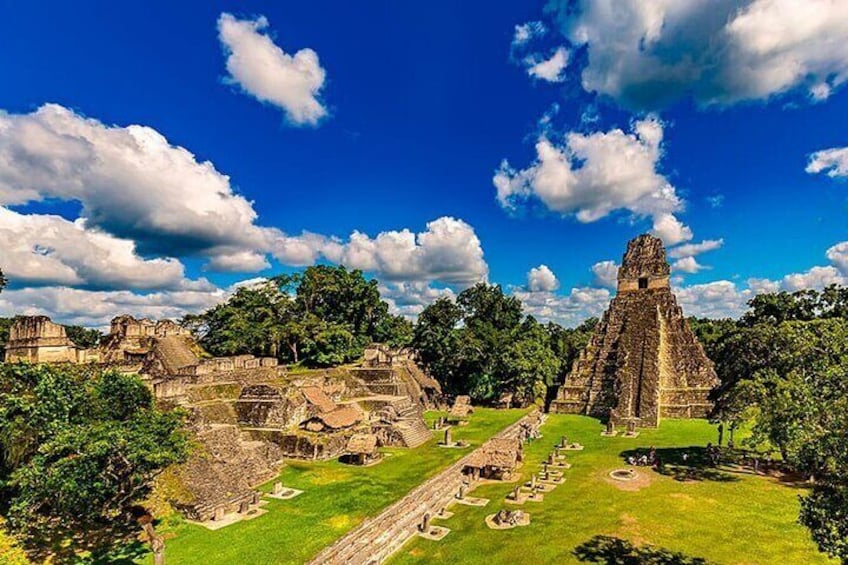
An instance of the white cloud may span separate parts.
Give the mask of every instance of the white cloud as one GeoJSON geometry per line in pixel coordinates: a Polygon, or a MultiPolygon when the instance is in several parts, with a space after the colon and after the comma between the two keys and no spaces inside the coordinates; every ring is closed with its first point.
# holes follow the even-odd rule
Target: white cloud
{"type": "Polygon", "coordinates": [[[417,317],[427,305],[442,297],[455,299],[455,292],[449,288],[435,288],[425,282],[401,282],[382,284],[380,288],[381,298],[387,302],[391,313],[404,316],[411,319],[417,317]]]}
{"type": "Polygon", "coordinates": [[[223,251],[214,257],[207,263],[206,268],[213,271],[222,272],[255,272],[270,268],[270,264],[267,259],[266,254],[247,250],[235,250],[229,253],[223,251]]]}
{"type": "Polygon", "coordinates": [[[588,63],[581,75],[584,89],[610,96],[629,109],[653,110],[690,95],[701,105],[720,104],[724,105],[747,100],[760,100],[803,88],[814,101],[825,99],[848,78],[848,51],[842,47],[848,42],[848,3],[840,0],[631,0],[581,0],[576,7],[570,0],[558,0],[556,16],[567,39],[575,46],[588,45],[588,63]]]}
{"type": "Polygon", "coordinates": [[[664,241],[666,245],[674,245],[684,241],[690,240],[693,236],[692,230],[673,215],[668,213],[663,213],[654,216],[653,225],[651,232],[664,241]]]}
{"type": "Polygon", "coordinates": [[[542,59],[537,55],[528,56],[524,61],[528,74],[534,78],[551,82],[562,82],[564,78],[563,72],[568,64],[569,58],[569,51],[564,47],[559,47],[546,59],[542,59]]]}
{"type": "Polygon", "coordinates": [[[845,275],[848,276],[848,241],[841,242],[829,248],[826,252],[826,256],[829,261],[845,275]]]}
{"type": "Polygon", "coordinates": [[[747,301],[755,295],[751,289],[739,289],[732,281],[720,280],[703,284],[674,288],[678,301],[686,316],[692,316],[714,318],[739,318],[747,309],[747,301]]]}
{"type": "Polygon", "coordinates": [[[832,266],[816,266],[803,273],[795,273],[784,276],[781,282],[781,288],[790,292],[805,289],[815,289],[819,290],[831,284],[846,284],[846,279],[839,270],[832,266]]]}
{"type": "MultiPolygon", "coordinates": [[[[268,268],[268,252],[285,265],[308,266],[322,258],[371,272],[389,280],[438,280],[451,284],[470,284],[488,276],[481,244],[472,227],[461,220],[443,216],[429,223],[426,230],[416,234],[407,229],[380,233],[375,239],[355,231],[348,242],[329,236],[307,232],[294,236],[257,224],[257,214],[251,202],[234,192],[229,177],[217,171],[211,162],[201,162],[185,148],[172,145],[157,130],[142,126],[109,126],[51,103],[30,114],[16,115],[0,112],[0,206],[52,199],[79,202],[82,208],[73,237],[86,239],[89,246],[109,247],[115,273],[98,275],[83,274],[105,251],[71,260],[74,250],[60,243],[40,244],[46,249],[58,250],[28,264],[38,266],[42,273],[29,272],[26,277],[86,286],[119,286],[121,272],[127,273],[127,287],[136,289],[169,287],[182,276],[182,265],[175,259],[141,259],[148,256],[178,257],[195,256],[207,257],[206,270],[252,272],[268,268]],[[141,281],[141,266],[146,266],[148,281],[141,281]]],[[[53,216],[52,224],[59,225],[70,231],[72,223],[53,216]]],[[[45,218],[25,220],[19,214],[17,222],[47,222],[45,218]]]]}
{"type": "Polygon", "coordinates": [[[533,268],[527,274],[527,287],[530,292],[551,292],[557,290],[560,284],[557,278],[548,266],[543,264],[533,268]]]}
{"type": "Polygon", "coordinates": [[[31,285],[65,285],[101,289],[133,288],[140,289],[175,289],[184,286],[184,267],[178,260],[171,258],[144,259],[136,253],[135,245],[131,240],[119,239],[100,231],[87,229],[84,220],[72,222],[55,215],[22,214],[0,207],[0,261],[6,275],[16,287],[31,285]]]}
{"type": "Polygon", "coordinates": [[[81,216],[88,228],[101,230],[116,237],[135,241],[141,253],[179,256],[194,255],[213,257],[222,249],[229,255],[237,250],[264,251],[270,239],[280,233],[276,230],[255,225],[257,215],[250,202],[233,191],[229,177],[217,171],[211,162],[201,162],[185,148],[171,145],[165,137],[152,128],[136,125],[126,127],[112,126],[87,118],[59,105],[47,104],[30,114],[17,115],[0,112],[0,204],[14,204],[51,199],[81,202],[81,216]]]}
{"type": "Polygon", "coordinates": [[[516,48],[529,42],[530,40],[544,36],[548,30],[543,23],[539,21],[532,21],[520,25],[516,25],[514,31],[512,43],[512,47],[516,48]]]}
{"type": "Polygon", "coordinates": [[[704,240],[699,243],[691,243],[678,246],[673,248],[668,251],[669,256],[676,259],[688,257],[693,257],[702,253],[718,249],[723,246],[725,240],[721,239],[715,240],[704,240]]]}
{"type": "Polygon", "coordinates": [[[676,272],[696,273],[707,268],[703,265],[699,264],[693,256],[689,256],[676,260],[671,266],[672,270],[676,272]]]}
{"type": "Polygon", "coordinates": [[[322,254],[330,260],[354,268],[379,274],[380,278],[390,281],[440,281],[445,283],[466,286],[486,279],[488,271],[480,241],[472,227],[464,221],[450,217],[442,217],[428,223],[425,231],[416,234],[407,229],[382,232],[373,238],[360,232],[354,232],[346,244],[326,240],[320,244],[322,254]]]}
{"type": "Polygon", "coordinates": [[[606,260],[594,264],[591,269],[594,275],[594,284],[607,288],[615,289],[617,286],[617,280],[619,265],[611,260],[606,260]]]}
{"type": "Polygon", "coordinates": [[[505,209],[515,209],[528,200],[536,197],[549,209],[564,215],[574,214],[579,222],[593,222],[617,210],[626,210],[639,217],[650,216],[654,218],[654,232],[669,244],[675,244],[692,238],[691,230],[672,214],[683,209],[683,203],[669,181],[657,171],[662,152],[663,125],[657,118],[647,118],[634,123],[631,134],[620,129],[586,134],[571,132],[566,135],[564,144],[558,146],[546,137],[539,138],[536,145],[537,158],[529,167],[517,171],[505,160],[493,177],[498,200],[505,209]]]}
{"type": "Polygon", "coordinates": [[[112,318],[119,314],[125,313],[140,317],[148,317],[153,319],[178,318],[188,313],[197,313],[226,299],[226,291],[215,288],[204,290],[164,291],[142,294],[126,291],[94,291],[55,286],[6,290],[0,296],[0,316],[25,315],[48,315],[57,323],[75,324],[92,327],[106,327],[112,318]]]}
{"type": "Polygon", "coordinates": [[[265,16],[242,20],[224,12],[218,19],[219,38],[227,56],[226,65],[229,74],[228,81],[238,85],[246,92],[260,101],[274,105],[284,110],[288,121],[295,125],[315,125],[328,114],[320,99],[320,94],[325,82],[325,70],[321,67],[317,53],[309,48],[300,49],[293,56],[286,53],[263,31],[270,25],[265,16]]]}
{"type": "Polygon", "coordinates": [[[831,264],[823,266],[815,266],[803,272],[787,274],[777,281],[767,279],[753,278],[748,281],[749,287],[759,292],[776,292],[780,290],[791,292],[804,289],[813,289],[820,290],[831,284],[848,285],[848,241],[835,244],[826,251],[825,256],[831,264]]]}
{"type": "Polygon", "coordinates": [[[589,317],[601,315],[608,305],[610,298],[610,292],[606,289],[587,287],[574,288],[566,295],[562,295],[551,292],[527,292],[517,291],[512,294],[522,301],[525,313],[533,316],[542,322],[553,321],[567,327],[576,326],[589,317]]]}
{"type": "Polygon", "coordinates": [[[809,161],[805,169],[807,173],[815,174],[825,172],[830,178],[843,177],[848,177],[848,147],[832,148],[815,152],[810,156],[809,161]]]}

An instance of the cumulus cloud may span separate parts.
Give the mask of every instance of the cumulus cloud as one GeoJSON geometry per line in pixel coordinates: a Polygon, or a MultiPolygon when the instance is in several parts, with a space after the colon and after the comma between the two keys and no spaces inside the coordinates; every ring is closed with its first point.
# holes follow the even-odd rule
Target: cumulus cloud
{"type": "Polygon", "coordinates": [[[29,114],[15,115],[0,111],[0,206],[47,200],[78,201],[81,205],[80,218],[72,222],[56,217],[29,217],[6,210],[2,228],[19,232],[51,226],[50,230],[13,240],[17,243],[2,252],[27,254],[20,267],[3,266],[9,269],[30,269],[22,279],[51,281],[90,287],[115,288],[126,282],[127,289],[170,288],[182,277],[182,264],[172,257],[198,256],[208,258],[207,270],[251,273],[268,267],[268,253],[286,265],[307,266],[323,258],[374,273],[390,280],[439,280],[451,284],[469,284],[486,278],[488,271],[479,239],[470,224],[447,216],[431,221],[424,232],[414,233],[408,229],[382,232],[374,238],[355,231],[347,242],[332,236],[309,233],[288,235],[275,228],[257,225],[258,216],[251,202],[235,192],[228,176],[218,171],[211,162],[200,162],[188,149],[173,145],[155,129],[143,126],[110,126],[50,103],[29,114]],[[75,250],[68,241],[85,241],[75,250]],[[100,274],[93,273],[95,261],[100,261],[100,274]],[[143,268],[149,281],[140,280],[143,268]],[[47,240],[50,233],[64,234],[47,240]],[[160,256],[164,259],[142,259],[149,256],[160,256]],[[40,258],[30,253],[37,248],[40,258]],[[113,263],[110,273],[105,263],[113,263]]]}
{"type": "Polygon", "coordinates": [[[809,161],[805,169],[806,173],[815,174],[825,172],[830,178],[844,177],[848,177],[848,147],[842,147],[840,148],[831,148],[815,152],[810,156],[809,161]]]}
{"type": "Polygon", "coordinates": [[[831,265],[816,266],[799,273],[791,273],[784,276],[779,280],[753,278],[748,281],[749,287],[755,289],[759,292],[775,292],[781,290],[792,292],[804,289],[814,289],[819,290],[832,284],[848,285],[848,241],[835,244],[826,251],[825,255],[831,265]]]}
{"type": "Polygon", "coordinates": [[[430,281],[437,280],[445,283],[466,286],[487,279],[488,267],[484,259],[481,243],[473,228],[464,221],[450,217],[442,217],[428,223],[424,232],[414,233],[408,229],[382,232],[373,238],[360,232],[354,232],[346,244],[326,240],[321,245],[321,253],[330,260],[350,267],[380,274],[381,278],[391,281],[430,281]]]}
{"type": "Polygon", "coordinates": [[[255,251],[268,246],[268,241],[279,231],[254,225],[257,215],[250,202],[233,191],[229,177],[220,173],[210,161],[200,162],[188,149],[170,144],[164,136],[152,128],[136,125],[125,127],[106,125],[55,104],[47,104],[32,113],[18,115],[0,112],[0,204],[16,204],[51,199],[81,202],[81,216],[87,227],[108,233],[116,237],[135,241],[143,254],[216,256],[222,248],[229,254],[237,250],[255,251]]]}
{"type": "Polygon", "coordinates": [[[844,274],[848,277],[848,241],[841,242],[829,248],[826,252],[826,256],[829,261],[844,274]]]}
{"type": "Polygon", "coordinates": [[[674,291],[677,297],[678,301],[686,316],[692,316],[714,318],[739,318],[747,309],[747,303],[755,293],[750,289],[739,288],[735,283],[725,280],[720,280],[707,283],[675,288],[674,291]]]}
{"type": "Polygon", "coordinates": [[[237,85],[246,93],[265,103],[271,104],[283,110],[288,121],[295,125],[315,125],[329,113],[319,98],[325,82],[325,71],[320,64],[317,52],[308,48],[301,49],[293,55],[289,55],[276,45],[265,31],[270,25],[264,15],[254,19],[238,19],[227,13],[222,13],[218,20],[219,39],[226,55],[226,68],[230,74],[227,81],[237,85]]]}
{"type": "Polygon", "coordinates": [[[529,167],[516,171],[505,159],[493,177],[499,203],[507,210],[514,210],[529,200],[538,199],[550,210],[565,215],[574,214],[579,222],[593,222],[619,210],[626,210],[638,217],[653,217],[653,232],[670,245],[691,239],[693,233],[672,214],[683,209],[683,202],[677,195],[674,186],[657,170],[662,153],[663,125],[657,118],[649,117],[634,123],[630,134],[618,129],[588,134],[573,132],[566,134],[563,144],[557,144],[543,135],[536,143],[537,158],[529,167]]]}
{"type": "Polygon", "coordinates": [[[210,260],[205,267],[209,270],[220,272],[255,272],[270,268],[270,264],[267,259],[264,253],[257,252],[246,250],[235,250],[231,252],[221,252],[210,260]]]}
{"type": "Polygon", "coordinates": [[[543,264],[533,268],[527,274],[527,287],[530,292],[551,292],[557,290],[560,284],[557,278],[550,268],[543,264]]]}
{"type": "Polygon", "coordinates": [[[383,284],[379,287],[381,298],[387,302],[391,313],[404,316],[412,319],[422,312],[425,307],[439,298],[444,297],[454,299],[456,295],[451,288],[436,288],[425,282],[400,282],[383,284]]]}
{"type": "Polygon", "coordinates": [[[554,11],[563,33],[574,47],[587,47],[588,61],[581,78],[584,89],[610,96],[627,109],[654,110],[690,95],[700,105],[725,105],[748,100],[762,100],[798,89],[804,90],[812,101],[826,99],[848,79],[848,50],[841,47],[848,42],[848,3],[837,0],[741,0],[580,0],[576,5],[569,0],[556,0],[554,11]]]}
{"type": "Polygon", "coordinates": [[[693,257],[702,253],[718,249],[724,245],[724,239],[717,239],[715,240],[704,240],[699,243],[691,243],[678,246],[673,248],[668,251],[668,255],[672,258],[678,259],[688,257],[693,257]]]}
{"type": "Polygon", "coordinates": [[[559,47],[547,58],[541,58],[537,55],[532,55],[525,58],[524,62],[528,74],[532,77],[550,82],[562,82],[564,78],[563,72],[568,64],[569,58],[569,51],[564,47],[559,47]]]}
{"type": "Polygon", "coordinates": [[[617,287],[617,280],[619,265],[611,260],[606,260],[594,264],[591,269],[594,275],[594,283],[602,287],[614,289],[617,287]]]}
{"type": "Polygon", "coordinates": [[[95,291],[56,286],[36,288],[12,289],[0,293],[0,316],[27,315],[48,315],[57,323],[76,324],[91,327],[103,327],[108,325],[110,320],[118,314],[125,313],[140,317],[148,317],[153,319],[178,318],[186,314],[200,312],[226,299],[227,291],[216,288],[201,290],[161,291],[144,294],[127,291],[95,291]]]}
{"type": "Polygon", "coordinates": [[[606,289],[588,287],[572,288],[569,293],[565,295],[558,294],[551,292],[529,292],[517,291],[512,294],[522,301],[525,313],[533,316],[541,322],[553,321],[567,327],[576,326],[589,317],[601,315],[606,308],[610,299],[610,292],[606,289]]]}
{"type": "Polygon", "coordinates": [[[696,273],[707,268],[703,265],[699,264],[694,257],[690,256],[688,257],[684,257],[672,263],[671,267],[673,271],[677,272],[692,273],[696,273]]]}
{"type": "Polygon", "coordinates": [[[135,245],[131,240],[119,239],[100,231],[87,229],[84,220],[70,221],[55,215],[21,214],[0,206],[0,239],[4,242],[0,249],[0,262],[6,275],[16,287],[31,285],[65,285],[99,289],[133,288],[138,289],[176,289],[185,285],[183,264],[176,259],[168,258],[143,259],[136,252],[135,245]]]}

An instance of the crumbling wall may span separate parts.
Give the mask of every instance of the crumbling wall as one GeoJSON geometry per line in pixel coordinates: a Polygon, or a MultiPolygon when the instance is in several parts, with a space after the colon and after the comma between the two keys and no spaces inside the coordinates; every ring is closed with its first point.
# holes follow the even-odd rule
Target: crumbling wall
{"type": "Polygon", "coordinates": [[[79,348],[68,338],[64,327],[54,323],[46,316],[23,316],[15,319],[9,331],[9,336],[6,346],[5,360],[9,362],[24,361],[35,363],[57,363],[64,362],[77,363],[79,348]]]}

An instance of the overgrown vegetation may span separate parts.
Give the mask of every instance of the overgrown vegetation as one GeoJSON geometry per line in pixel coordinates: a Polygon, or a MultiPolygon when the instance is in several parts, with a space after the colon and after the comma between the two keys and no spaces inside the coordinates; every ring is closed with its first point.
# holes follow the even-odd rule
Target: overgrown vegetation
{"type": "Polygon", "coordinates": [[[452,394],[469,394],[475,402],[489,403],[503,394],[511,394],[517,403],[526,404],[545,397],[547,391],[560,382],[576,356],[588,340],[596,320],[588,321],[576,329],[567,329],[553,323],[542,325],[531,316],[523,317],[521,300],[504,294],[500,286],[480,283],[459,294],[455,302],[447,298],[438,299],[420,314],[413,335],[412,344],[422,363],[441,384],[445,391],[452,394]]]}
{"type": "Polygon", "coordinates": [[[398,347],[408,345],[412,331],[412,322],[388,312],[388,304],[381,300],[376,280],[366,280],[359,270],[348,270],[344,267],[314,266],[294,275],[280,275],[264,283],[239,288],[228,301],[201,314],[186,316],[181,322],[194,330],[204,348],[215,355],[251,354],[276,357],[285,363],[301,363],[311,366],[331,366],[351,361],[361,356],[364,347],[372,342],[386,343],[398,347]]]}
{"type": "Polygon", "coordinates": [[[712,419],[726,425],[731,432],[741,426],[749,426],[753,433],[744,443],[750,447],[765,445],[775,446],[786,466],[815,483],[813,493],[803,499],[800,521],[807,526],[821,550],[848,563],[848,410],[848,288],[831,286],[820,292],[809,290],[758,295],[750,301],[750,309],[738,322],[701,320],[693,325],[713,360],[722,385],[714,393],[716,404],[712,419]]]}
{"type": "Polygon", "coordinates": [[[186,453],[186,438],[180,430],[181,411],[161,412],[154,407],[151,392],[136,376],[73,366],[21,364],[0,364],[0,504],[7,519],[6,527],[21,538],[26,548],[39,557],[52,553],[59,561],[75,559],[80,551],[104,552],[137,533],[138,506],[148,494],[152,479],[169,465],[181,461],[186,453]]]}

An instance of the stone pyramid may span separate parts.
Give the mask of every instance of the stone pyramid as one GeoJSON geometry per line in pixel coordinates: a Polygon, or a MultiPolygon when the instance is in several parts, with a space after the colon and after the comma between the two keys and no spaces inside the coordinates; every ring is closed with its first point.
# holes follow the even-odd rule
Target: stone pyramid
{"type": "Polygon", "coordinates": [[[712,407],[707,395],[718,382],[714,368],[688,324],[669,286],[670,270],[662,240],[644,233],[630,241],[618,273],[617,293],[598,325],[589,343],[574,364],[551,407],[552,412],[587,414],[605,419],[609,418],[618,426],[632,421],[636,426],[655,427],[663,417],[684,418],[705,417],[712,407]]]}

